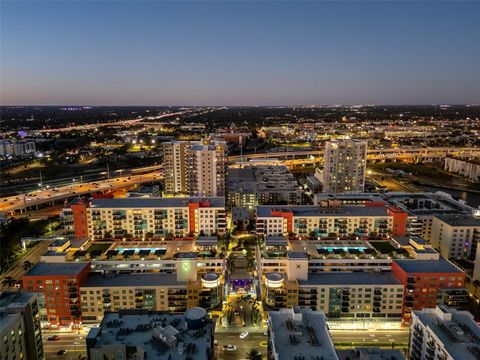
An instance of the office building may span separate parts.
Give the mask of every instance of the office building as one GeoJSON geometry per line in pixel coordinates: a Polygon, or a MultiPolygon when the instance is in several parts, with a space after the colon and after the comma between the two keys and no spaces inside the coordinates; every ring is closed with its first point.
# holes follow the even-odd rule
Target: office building
{"type": "Polygon", "coordinates": [[[441,255],[447,258],[463,259],[475,256],[478,242],[480,242],[480,217],[476,217],[472,215],[459,214],[453,215],[435,215],[432,220],[432,228],[431,243],[433,247],[439,250],[441,255]]]}
{"type": "Polygon", "coordinates": [[[325,316],[322,312],[318,312],[303,308],[293,307],[269,312],[269,337],[268,358],[276,360],[296,360],[300,359],[319,360],[338,360],[333,343],[328,330],[325,316]]]}
{"type": "Polygon", "coordinates": [[[225,196],[226,166],[226,151],[227,147],[224,141],[206,141],[187,142],[181,141],[166,142],[162,144],[164,160],[165,191],[167,194],[197,196],[202,197],[220,197],[225,196]]]}
{"type": "Polygon", "coordinates": [[[409,358],[412,360],[434,359],[449,360],[478,360],[480,357],[480,328],[474,320],[473,315],[466,311],[458,311],[441,306],[431,309],[427,309],[412,312],[411,334],[410,337],[409,358]]]}
{"type": "Polygon", "coordinates": [[[367,150],[367,142],[358,140],[348,139],[338,139],[326,142],[324,157],[324,166],[322,176],[323,192],[328,193],[359,192],[363,192],[365,183],[365,173],[367,150]]]}
{"type": "Polygon", "coordinates": [[[41,360],[45,359],[43,348],[40,320],[39,307],[36,294],[21,292],[1,292],[0,297],[0,359],[5,360],[25,359],[30,360],[41,360]]]}
{"type": "Polygon", "coordinates": [[[94,199],[90,203],[82,202],[71,205],[69,210],[64,211],[63,217],[64,223],[68,225],[67,232],[76,239],[83,238],[99,239],[108,238],[117,239],[178,238],[222,234],[226,231],[226,223],[225,200],[220,198],[118,198],[116,199],[94,199]]]}
{"type": "Polygon", "coordinates": [[[275,166],[259,165],[247,165],[240,168],[235,168],[229,169],[228,174],[227,187],[228,199],[227,204],[229,208],[235,207],[253,210],[258,205],[293,204],[302,204],[303,191],[287,167],[282,165],[275,166]]]}
{"type": "Polygon", "coordinates": [[[214,323],[209,319],[205,310],[201,308],[193,308],[188,310],[183,314],[170,314],[159,312],[151,312],[139,310],[107,313],[98,328],[92,328],[86,339],[89,360],[106,359],[125,360],[130,359],[156,359],[182,360],[186,359],[197,360],[209,360],[214,358],[214,323]]]}
{"type": "Polygon", "coordinates": [[[22,277],[24,291],[29,292],[38,293],[38,299],[41,317],[41,321],[54,328],[61,327],[65,327],[76,328],[80,327],[82,321],[80,303],[80,285],[88,275],[90,268],[89,263],[74,262],[70,263],[38,263],[22,277]]]}
{"type": "Polygon", "coordinates": [[[452,263],[437,254],[438,258],[430,260],[418,260],[414,259],[398,260],[394,260],[392,264],[392,272],[400,281],[405,287],[403,313],[402,318],[407,322],[411,321],[411,315],[412,311],[428,308],[434,308],[438,305],[459,305],[464,301],[465,295],[465,291],[459,291],[465,289],[465,273],[452,263]]]}

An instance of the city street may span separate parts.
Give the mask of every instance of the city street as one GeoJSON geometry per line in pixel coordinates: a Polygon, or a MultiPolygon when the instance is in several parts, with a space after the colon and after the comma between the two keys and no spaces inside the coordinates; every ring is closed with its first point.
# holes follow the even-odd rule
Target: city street
{"type": "Polygon", "coordinates": [[[258,330],[254,332],[249,331],[249,335],[243,339],[240,339],[239,334],[246,328],[240,327],[237,329],[230,329],[224,332],[216,333],[215,339],[217,339],[219,359],[223,360],[224,359],[246,359],[246,354],[250,349],[255,348],[261,351],[266,359],[267,345],[268,337],[263,334],[264,330],[258,330]],[[234,352],[227,352],[223,351],[223,346],[229,344],[237,346],[237,350],[234,352]]]}
{"type": "Polygon", "coordinates": [[[409,333],[409,329],[395,330],[331,330],[330,332],[334,343],[359,342],[372,343],[384,343],[388,342],[403,343],[408,343],[409,333]]]}
{"type": "Polygon", "coordinates": [[[50,241],[41,241],[31,248],[28,249],[28,253],[24,256],[12,267],[7,271],[0,275],[0,288],[2,291],[4,287],[1,283],[3,279],[9,276],[15,279],[20,280],[21,276],[27,272],[23,269],[23,264],[27,261],[31,262],[31,263],[35,264],[39,262],[41,256],[47,251],[50,241]]]}
{"type": "Polygon", "coordinates": [[[47,360],[54,359],[80,359],[86,356],[87,354],[85,342],[85,336],[76,334],[68,333],[54,333],[59,336],[59,340],[50,341],[46,339],[51,335],[44,335],[44,349],[45,355],[47,360]],[[62,355],[57,355],[56,352],[60,350],[66,350],[67,352],[62,355]]]}

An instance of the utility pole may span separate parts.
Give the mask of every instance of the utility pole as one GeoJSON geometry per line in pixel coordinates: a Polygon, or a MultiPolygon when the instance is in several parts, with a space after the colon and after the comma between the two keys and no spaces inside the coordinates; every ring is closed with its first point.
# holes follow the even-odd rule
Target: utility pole
{"type": "Polygon", "coordinates": [[[109,164],[107,161],[107,178],[110,179],[110,175],[109,164]]]}
{"type": "Polygon", "coordinates": [[[39,169],[40,186],[41,189],[43,187],[43,183],[41,169],[39,169]]]}

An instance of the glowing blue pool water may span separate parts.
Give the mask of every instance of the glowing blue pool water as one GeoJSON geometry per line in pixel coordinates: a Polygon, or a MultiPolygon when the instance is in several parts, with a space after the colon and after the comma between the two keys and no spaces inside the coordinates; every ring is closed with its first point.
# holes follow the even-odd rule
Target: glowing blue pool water
{"type": "Polygon", "coordinates": [[[367,248],[363,246],[355,247],[325,247],[321,246],[316,248],[319,250],[325,250],[325,248],[328,252],[332,252],[335,250],[342,250],[346,252],[350,250],[354,250],[363,251],[367,248]]]}

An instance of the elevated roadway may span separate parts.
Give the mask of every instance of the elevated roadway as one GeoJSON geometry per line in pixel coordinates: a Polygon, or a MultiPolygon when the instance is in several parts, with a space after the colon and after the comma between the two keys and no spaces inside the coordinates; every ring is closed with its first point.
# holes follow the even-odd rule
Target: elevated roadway
{"type": "MultiPolygon", "coordinates": [[[[373,161],[396,160],[410,160],[421,161],[439,158],[443,158],[449,155],[456,156],[480,156],[480,148],[472,147],[430,147],[428,148],[414,148],[392,149],[369,149],[367,152],[367,161],[373,161]]],[[[298,150],[296,151],[269,152],[230,156],[229,155],[228,160],[233,163],[243,161],[269,159],[278,159],[284,161],[286,165],[292,164],[293,165],[308,163],[321,162],[323,159],[323,150],[298,150]]]]}
{"type": "Polygon", "coordinates": [[[0,212],[5,212],[13,215],[18,212],[22,213],[31,209],[38,209],[39,205],[49,203],[53,205],[55,201],[64,200],[81,195],[97,193],[104,193],[108,191],[131,186],[138,184],[153,182],[161,179],[162,177],[158,171],[154,172],[120,177],[98,181],[81,183],[74,182],[70,185],[59,187],[41,189],[29,193],[0,198],[0,212]]]}

